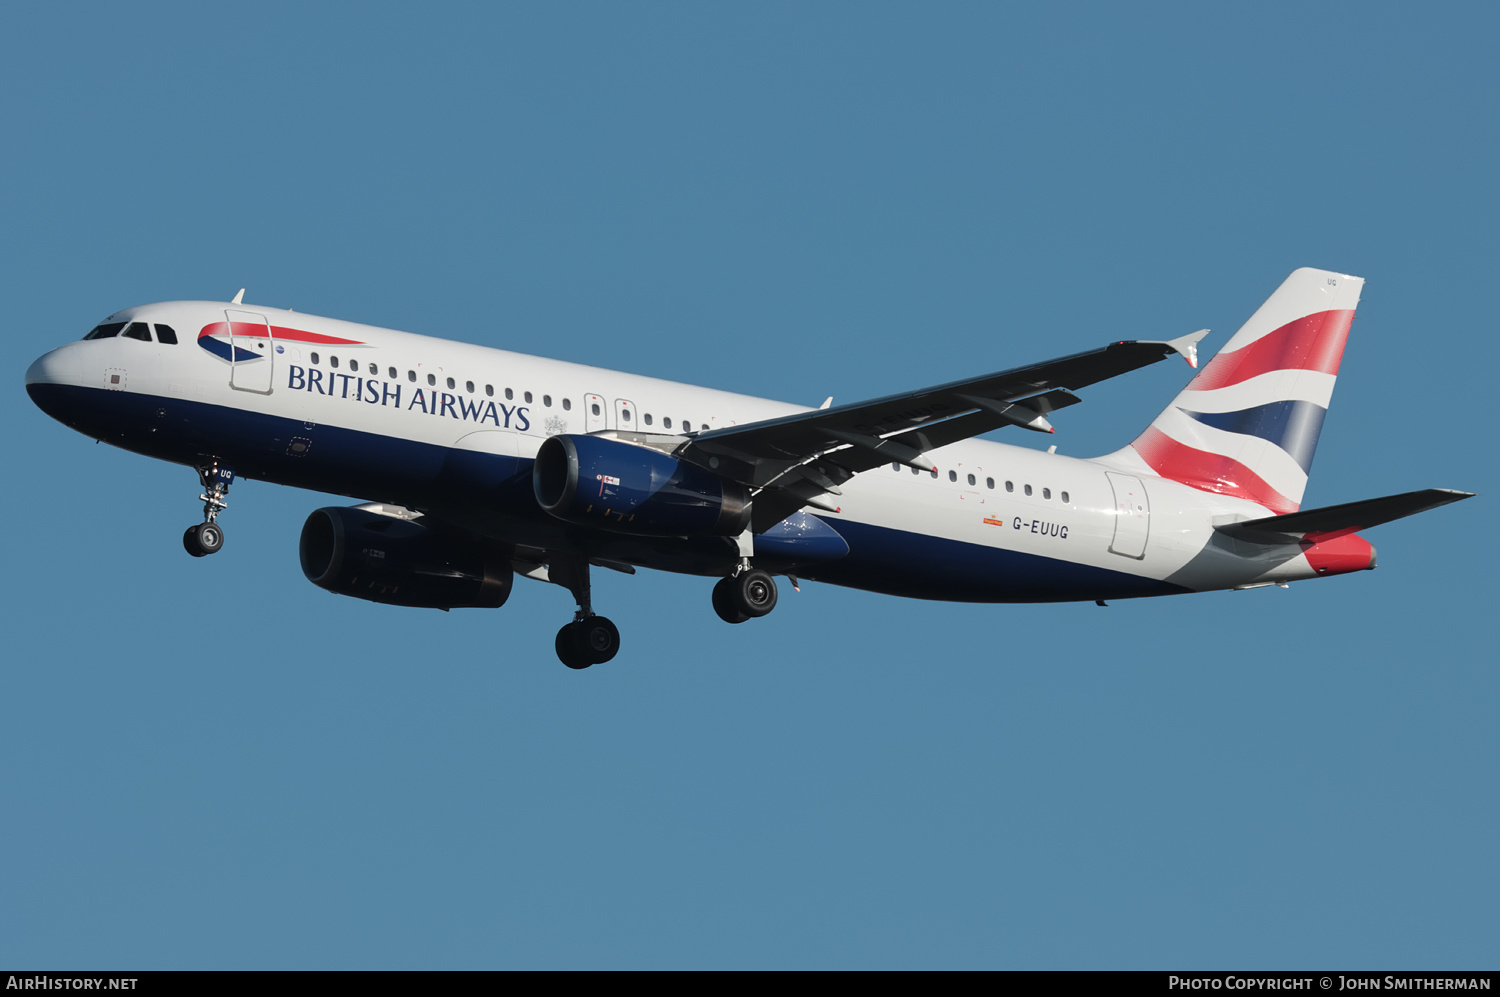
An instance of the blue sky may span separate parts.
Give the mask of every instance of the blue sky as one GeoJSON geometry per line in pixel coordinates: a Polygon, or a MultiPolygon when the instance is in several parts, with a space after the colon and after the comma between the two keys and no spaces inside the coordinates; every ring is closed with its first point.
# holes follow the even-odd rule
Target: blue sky
{"type": "MultiPolygon", "coordinates": [[[[7,6],[0,14],[0,275],[14,348],[3,412],[9,569],[0,584],[8,648],[0,669],[0,964],[65,968],[792,967],[1483,967],[1497,963],[1497,678],[1486,510],[1496,489],[1493,398],[1499,16],[1492,5],[537,4],[404,6],[261,4],[229,14],[192,4],[7,6]],[[302,579],[294,549],[303,518],[329,498],[249,481],[232,491],[224,553],[193,562],[178,541],[200,510],[192,472],[94,444],[32,408],[20,385],[29,361],[128,304],[232,296],[283,307],[801,402],[852,401],[1133,338],[1167,338],[1209,325],[1212,350],[1297,266],[1333,268],[1368,279],[1305,503],[1314,506],[1439,485],[1482,497],[1374,531],[1379,571],[1274,589],[1111,604],[979,607],[908,601],[807,584],[764,620],[730,630],[712,614],[705,579],[598,572],[595,600],[625,634],[618,662],[576,674],[554,660],[552,637],[573,606],[561,588],[521,583],[504,610],[442,613],[381,607],[324,593],[302,579]]],[[[1188,378],[1181,364],[1163,364],[1095,387],[1056,420],[1061,453],[1097,455],[1132,439],[1188,378]]]]}

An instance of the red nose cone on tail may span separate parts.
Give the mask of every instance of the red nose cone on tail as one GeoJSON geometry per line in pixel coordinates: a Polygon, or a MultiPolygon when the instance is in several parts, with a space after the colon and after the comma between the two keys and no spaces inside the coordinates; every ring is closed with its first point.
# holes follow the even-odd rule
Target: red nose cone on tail
{"type": "Polygon", "coordinates": [[[1376,550],[1370,543],[1355,533],[1332,536],[1327,534],[1307,533],[1303,539],[1305,557],[1319,576],[1339,574],[1376,568],[1376,550]]]}

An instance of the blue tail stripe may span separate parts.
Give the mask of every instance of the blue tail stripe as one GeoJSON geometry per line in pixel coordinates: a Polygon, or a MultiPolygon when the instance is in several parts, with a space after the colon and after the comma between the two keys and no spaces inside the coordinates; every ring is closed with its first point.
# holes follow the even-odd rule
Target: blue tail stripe
{"type": "Polygon", "coordinates": [[[1326,413],[1326,408],[1304,400],[1283,400],[1239,411],[1219,413],[1200,413],[1185,409],[1180,411],[1205,424],[1231,433],[1254,436],[1272,443],[1284,450],[1302,467],[1303,471],[1309,473],[1326,413]]]}

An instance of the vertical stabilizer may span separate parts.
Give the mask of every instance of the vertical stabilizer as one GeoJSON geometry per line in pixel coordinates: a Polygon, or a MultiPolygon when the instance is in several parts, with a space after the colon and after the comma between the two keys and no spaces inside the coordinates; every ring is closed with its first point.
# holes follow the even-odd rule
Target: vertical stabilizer
{"type": "Polygon", "coordinates": [[[1361,278],[1305,267],[1294,272],[1135,441],[1106,460],[1201,489],[1251,500],[1280,515],[1300,508],[1322,424],[1328,408],[1346,340],[1363,285],[1361,278]]]}

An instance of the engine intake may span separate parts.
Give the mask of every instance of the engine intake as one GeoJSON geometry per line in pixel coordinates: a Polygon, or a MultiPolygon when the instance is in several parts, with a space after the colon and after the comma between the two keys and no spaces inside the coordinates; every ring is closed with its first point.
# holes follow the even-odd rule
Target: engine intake
{"type": "Polygon", "coordinates": [[[496,545],[449,536],[409,520],[402,520],[355,508],[330,507],[314,510],[303,526],[298,551],[304,575],[314,584],[335,593],[386,604],[423,608],[498,608],[507,601],[515,577],[507,552],[496,545]]]}
{"type": "Polygon", "coordinates": [[[735,536],[747,529],[750,518],[750,494],[741,484],[722,478],[698,466],[647,448],[602,437],[560,434],[543,441],[533,468],[534,493],[541,507],[555,517],[576,524],[601,527],[621,533],[666,536],[735,536]]]}

